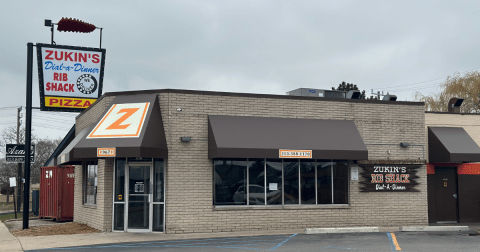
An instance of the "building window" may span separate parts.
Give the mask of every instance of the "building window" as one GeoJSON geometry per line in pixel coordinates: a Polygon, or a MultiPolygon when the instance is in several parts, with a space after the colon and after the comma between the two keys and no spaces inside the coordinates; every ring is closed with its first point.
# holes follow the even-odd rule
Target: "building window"
{"type": "Polygon", "coordinates": [[[83,195],[84,195],[83,199],[83,203],[86,205],[96,205],[97,187],[97,179],[98,165],[97,161],[90,161],[88,162],[84,162],[83,167],[83,186],[84,190],[83,195]]]}
{"type": "Polygon", "coordinates": [[[213,201],[215,206],[236,205],[321,205],[348,204],[348,162],[343,160],[318,160],[278,159],[213,159],[214,168],[214,197],[213,201]]]}
{"type": "Polygon", "coordinates": [[[247,159],[232,159],[228,160],[215,160],[214,163],[214,188],[215,192],[214,203],[216,205],[246,205],[247,203],[246,196],[247,198],[247,159]]]}

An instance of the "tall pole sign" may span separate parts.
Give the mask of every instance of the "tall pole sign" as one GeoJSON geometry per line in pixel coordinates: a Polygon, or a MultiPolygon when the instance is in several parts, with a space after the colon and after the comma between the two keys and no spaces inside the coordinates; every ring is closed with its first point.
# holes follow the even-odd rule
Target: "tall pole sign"
{"type": "Polygon", "coordinates": [[[23,221],[23,229],[28,229],[29,204],[30,182],[30,161],[31,139],[31,123],[32,101],[32,79],[33,57],[33,43],[27,43],[27,69],[26,92],[26,114],[25,137],[25,170],[24,175],[25,181],[24,186],[23,221]]]}
{"type": "Polygon", "coordinates": [[[23,219],[23,229],[28,229],[29,211],[30,181],[31,130],[32,92],[33,47],[37,46],[37,62],[39,78],[41,111],[57,111],[80,112],[87,108],[97,99],[102,95],[103,81],[103,73],[105,61],[105,49],[101,49],[101,32],[103,28],[97,27],[91,24],[75,19],[71,19],[62,18],[57,25],[57,31],[88,33],[96,29],[100,29],[100,48],[93,48],[66,46],[58,45],[53,41],[54,23],[49,20],[45,20],[45,26],[51,27],[52,36],[51,40],[51,44],[39,44],[27,43],[26,117],[25,136],[25,173],[23,219]]]}

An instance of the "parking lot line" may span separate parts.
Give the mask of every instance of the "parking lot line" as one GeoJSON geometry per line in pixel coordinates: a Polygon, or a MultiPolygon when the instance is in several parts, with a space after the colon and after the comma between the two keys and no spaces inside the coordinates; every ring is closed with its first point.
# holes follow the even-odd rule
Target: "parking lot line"
{"type": "Polygon", "coordinates": [[[389,239],[390,243],[390,248],[391,246],[392,251],[397,251],[401,250],[401,249],[397,241],[396,237],[394,233],[387,233],[387,235],[389,239]]]}
{"type": "Polygon", "coordinates": [[[274,250],[279,247],[286,242],[291,239],[298,234],[294,234],[288,238],[280,243],[274,247],[269,250],[274,250]]]}

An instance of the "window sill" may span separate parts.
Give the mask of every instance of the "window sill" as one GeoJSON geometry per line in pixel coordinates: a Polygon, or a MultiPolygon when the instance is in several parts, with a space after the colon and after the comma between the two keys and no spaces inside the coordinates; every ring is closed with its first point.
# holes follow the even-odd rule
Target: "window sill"
{"type": "Polygon", "coordinates": [[[337,205],[303,205],[281,206],[262,206],[264,205],[258,206],[213,206],[213,210],[216,211],[227,211],[250,210],[299,210],[322,209],[350,209],[351,207],[350,205],[346,204],[339,204],[337,205]]]}
{"type": "Polygon", "coordinates": [[[83,207],[85,208],[96,209],[97,207],[97,205],[85,205],[84,203],[83,207]]]}

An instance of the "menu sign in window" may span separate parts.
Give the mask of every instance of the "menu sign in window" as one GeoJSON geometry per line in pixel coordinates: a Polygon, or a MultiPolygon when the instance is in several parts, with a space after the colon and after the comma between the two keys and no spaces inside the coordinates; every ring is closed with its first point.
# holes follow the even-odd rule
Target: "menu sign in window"
{"type": "Polygon", "coordinates": [[[418,180],[417,172],[421,165],[393,165],[359,165],[363,170],[361,174],[363,179],[360,183],[362,192],[416,192],[420,191],[415,187],[418,185],[417,178],[418,180]]]}

